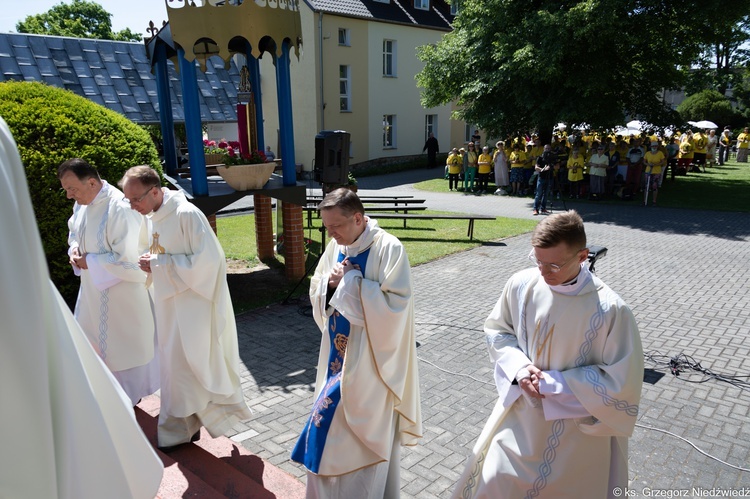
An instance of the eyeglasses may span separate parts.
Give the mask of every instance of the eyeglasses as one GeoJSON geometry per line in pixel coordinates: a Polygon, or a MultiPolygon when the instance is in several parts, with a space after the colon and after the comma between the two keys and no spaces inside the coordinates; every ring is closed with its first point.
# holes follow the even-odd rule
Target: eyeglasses
{"type": "Polygon", "coordinates": [[[124,201],[129,204],[138,203],[140,203],[151,191],[155,186],[150,186],[143,195],[135,199],[132,199],[124,198],[124,201]]]}
{"type": "Polygon", "coordinates": [[[544,266],[547,266],[551,272],[556,273],[558,272],[569,263],[575,259],[580,251],[584,250],[582,249],[577,251],[575,255],[563,263],[558,265],[549,263],[541,262],[537,259],[534,253],[533,247],[528,256],[529,260],[536,266],[540,268],[544,266]]]}

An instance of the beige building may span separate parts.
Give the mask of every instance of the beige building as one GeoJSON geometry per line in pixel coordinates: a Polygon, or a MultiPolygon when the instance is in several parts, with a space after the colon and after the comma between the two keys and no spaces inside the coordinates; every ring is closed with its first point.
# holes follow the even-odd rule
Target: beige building
{"type": "MultiPolygon", "coordinates": [[[[374,159],[421,154],[429,131],[435,134],[442,153],[465,141],[467,126],[450,119],[451,109],[449,105],[427,109],[420,104],[420,91],[416,84],[415,76],[424,65],[416,57],[416,47],[436,42],[451,29],[452,16],[450,2],[442,0],[300,0],[300,8],[303,36],[303,49],[299,59],[291,57],[291,71],[296,162],[309,172],[313,167],[315,136],[320,130],[344,130],[351,134],[350,165],[374,159]]],[[[277,103],[275,70],[270,54],[264,54],[260,61],[264,116],[265,143],[277,151],[278,138],[277,103]]]]}

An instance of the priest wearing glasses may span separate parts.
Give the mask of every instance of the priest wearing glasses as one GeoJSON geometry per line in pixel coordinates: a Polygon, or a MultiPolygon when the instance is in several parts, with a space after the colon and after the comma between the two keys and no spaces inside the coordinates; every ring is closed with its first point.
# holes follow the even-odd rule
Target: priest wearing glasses
{"type": "Polygon", "coordinates": [[[628,439],[632,433],[638,412],[643,374],[643,358],[640,337],[634,316],[627,304],[586,267],[588,252],[583,221],[574,210],[549,216],[536,227],[531,239],[532,249],[529,255],[534,267],[517,273],[510,278],[499,300],[487,319],[484,328],[498,394],[496,405],[470,455],[464,472],[454,492],[454,497],[466,498],[517,497],[615,497],[628,486],[628,439]]]}

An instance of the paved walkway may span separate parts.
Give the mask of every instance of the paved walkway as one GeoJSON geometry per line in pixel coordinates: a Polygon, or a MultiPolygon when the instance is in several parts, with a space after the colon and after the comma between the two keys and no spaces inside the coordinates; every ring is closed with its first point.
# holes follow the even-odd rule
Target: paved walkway
{"type": "MultiPolygon", "coordinates": [[[[641,207],[636,202],[610,205],[567,202],[568,208],[576,208],[585,219],[589,243],[608,247],[608,254],[597,263],[597,273],[632,306],[638,322],[645,351],[672,357],[683,353],[720,374],[750,376],[750,299],[747,292],[750,275],[750,218],[744,214],[641,207]]],[[[413,268],[418,348],[425,436],[422,445],[402,451],[402,498],[448,497],[463,467],[463,462],[496,401],[491,368],[485,349],[482,325],[511,273],[530,266],[526,258],[530,246],[528,234],[483,244],[483,246],[413,268]]],[[[672,497],[705,497],[713,491],[746,488],[745,494],[750,497],[750,472],[735,467],[750,468],[750,393],[721,382],[689,383],[703,379],[697,376],[660,374],[648,360],[638,425],[630,442],[630,491],[637,497],[657,496],[657,488],[672,497]]],[[[320,335],[310,316],[308,301],[288,305],[275,305],[238,316],[243,386],[256,417],[237,427],[234,439],[253,452],[304,480],[304,471],[288,458],[310,409],[320,335]]],[[[440,174],[436,169],[360,179],[362,193],[377,194],[413,193],[433,209],[490,214],[518,218],[531,218],[531,199],[414,191],[411,183],[440,174]]]]}

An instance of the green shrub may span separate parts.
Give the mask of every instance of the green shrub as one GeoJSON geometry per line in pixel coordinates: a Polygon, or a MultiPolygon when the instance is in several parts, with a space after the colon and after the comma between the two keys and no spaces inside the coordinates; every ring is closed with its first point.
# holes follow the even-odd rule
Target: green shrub
{"type": "Polygon", "coordinates": [[[57,178],[57,167],[63,162],[74,157],[83,158],[97,168],[102,178],[115,185],[129,167],[146,163],[161,172],[157,151],[147,132],[121,115],[68,91],[33,82],[0,82],[0,114],[8,124],[16,140],[25,169],[31,196],[49,268],[53,281],[69,304],[75,303],[79,283],[68,264],[67,249],[67,221],[72,213],[72,201],[67,199],[57,178]]]}

